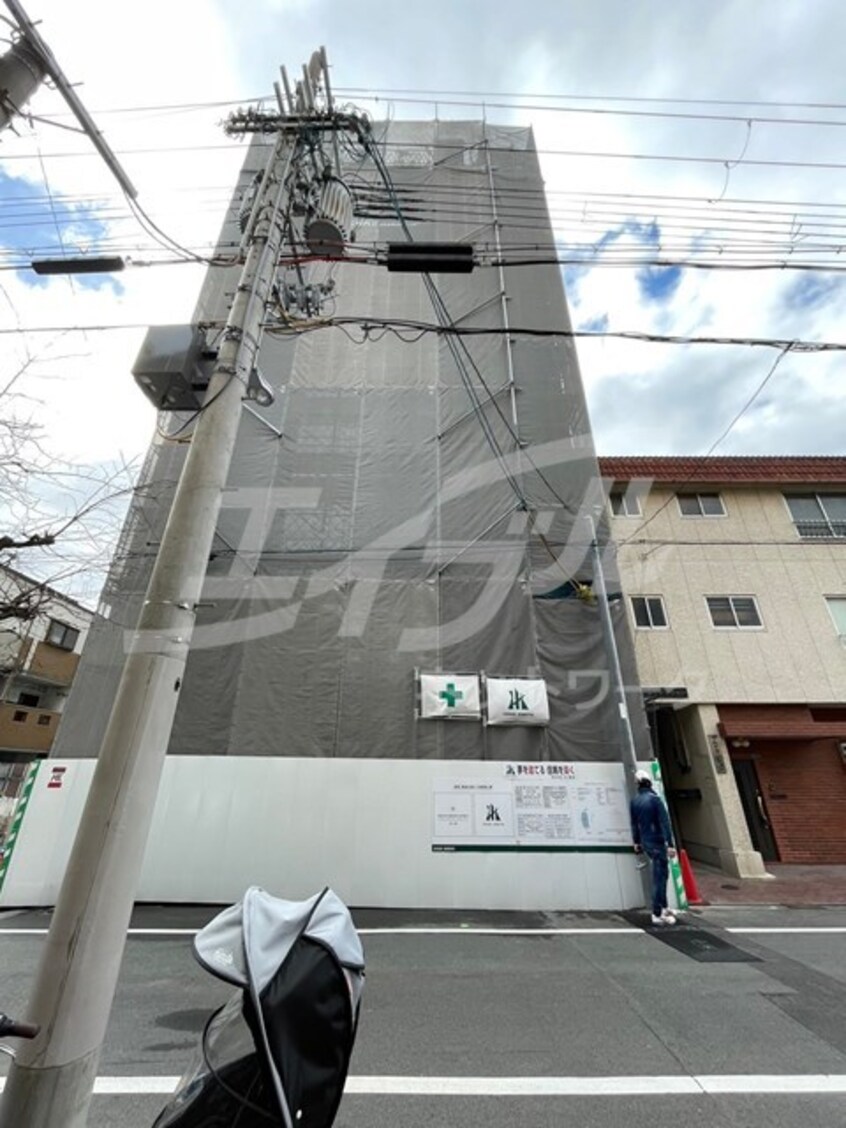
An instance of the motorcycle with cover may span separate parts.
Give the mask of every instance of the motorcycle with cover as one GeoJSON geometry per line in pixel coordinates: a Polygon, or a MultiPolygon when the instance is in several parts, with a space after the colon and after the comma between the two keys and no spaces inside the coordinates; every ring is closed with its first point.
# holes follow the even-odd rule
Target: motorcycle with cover
{"type": "Polygon", "coordinates": [[[194,937],[194,956],[211,974],[237,987],[230,1000],[210,1017],[203,1032],[197,1057],[171,1100],[156,1120],[153,1128],[330,1128],[340,1103],[356,1033],[364,978],[364,954],[348,908],[328,887],[307,901],[293,902],[274,897],[259,887],[250,887],[241,901],[218,914],[194,937]]]}

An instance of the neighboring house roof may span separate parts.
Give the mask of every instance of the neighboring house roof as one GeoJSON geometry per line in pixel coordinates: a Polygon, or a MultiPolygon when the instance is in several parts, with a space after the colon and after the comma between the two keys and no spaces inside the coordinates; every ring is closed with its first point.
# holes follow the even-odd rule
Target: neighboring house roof
{"type": "Polygon", "coordinates": [[[710,457],[660,456],[619,456],[598,458],[602,478],[624,481],[647,479],[678,485],[697,483],[736,485],[796,485],[817,486],[846,484],[846,457],[834,456],[714,456],[710,457]]]}
{"type": "Polygon", "coordinates": [[[36,577],[25,574],[6,564],[0,564],[0,586],[2,586],[3,576],[8,576],[12,582],[22,588],[40,588],[47,598],[63,604],[71,606],[89,618],[93,618],[95,612],[74,598],[63,593],[49,584],[36,577]]]}

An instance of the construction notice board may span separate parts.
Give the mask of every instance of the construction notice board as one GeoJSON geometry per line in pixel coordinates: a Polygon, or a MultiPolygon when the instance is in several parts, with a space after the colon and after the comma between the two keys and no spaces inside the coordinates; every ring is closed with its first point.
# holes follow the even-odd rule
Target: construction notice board
{"type": "Polygon", "coordinates": [[[632,842],[623,768],[619,763],[576,762],[508,763],[479,763],[452,777],[442,776],[433,781],[433,851],[509,849],[580,850],[616,848],[630,850],[632,842]]]}

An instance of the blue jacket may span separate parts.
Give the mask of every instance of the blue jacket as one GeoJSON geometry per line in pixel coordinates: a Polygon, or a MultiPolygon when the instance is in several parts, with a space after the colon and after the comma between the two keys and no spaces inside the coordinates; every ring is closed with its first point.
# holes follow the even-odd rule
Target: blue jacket
{"type": "Polygon", "coordinates": [[[650,788],[643,787],[631,801],[630,810],[633,840],[635,845],[648,846],[673,846],[672,830],[666,808],[660,797],[650,788]]]}

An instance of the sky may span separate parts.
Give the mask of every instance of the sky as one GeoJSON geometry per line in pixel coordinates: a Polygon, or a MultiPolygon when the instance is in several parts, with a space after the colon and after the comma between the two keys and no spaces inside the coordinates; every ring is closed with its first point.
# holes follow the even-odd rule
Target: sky
{"type": "MultiPolygon", "coordinates": [[[[194,246],[214,239],[243,154],[242,143],[226,138],[220,124],[231,108],[270,94],[281,63],[295,74],[317,46],[327,47],[336,95],[378,117],[472,117],[533,127],[561,255],[634,264],[564,267],[573,327],[591,332],[836,342],[846,340],[846,275],[835,270],[649,268],[642,260],[778,263],[841,266],[838,256],[846,226],[846,104],[840,105],[846,5],[837,0],[540,0],[527,7],[500,0],[431,0],[419,6],[379,0],[153,0],[131,5],[105,0],[27,0],[25,6],[134,184],[143,210],[177,243],[194,246]]],[[[130,213],[113,178],[87,139],[68,131],[74,124],[58,92],[44,88],[30,102],[32,117],[0,135],[0,266],[43,254],[83,251],[106,239],[132,251],[133,266],[115,277],[43,279],[28,271],[0,270],[0,375],[15,376],[16,405],[43,429],[45,449],[80,465],[124,466],[144,455],[156,418],[129,375],[147,324],[189,321],[202,279],[202,267],[140,265],[160,252],[130,213]],[[126,330],[77,329],[113,325],[137,326],[126,330]]],[[[844,454],[846,446],[845,361],[841,352],[787,352],[750,346],[644,343],[602,335],[577,344],[599,454],[844,454]]]]}

